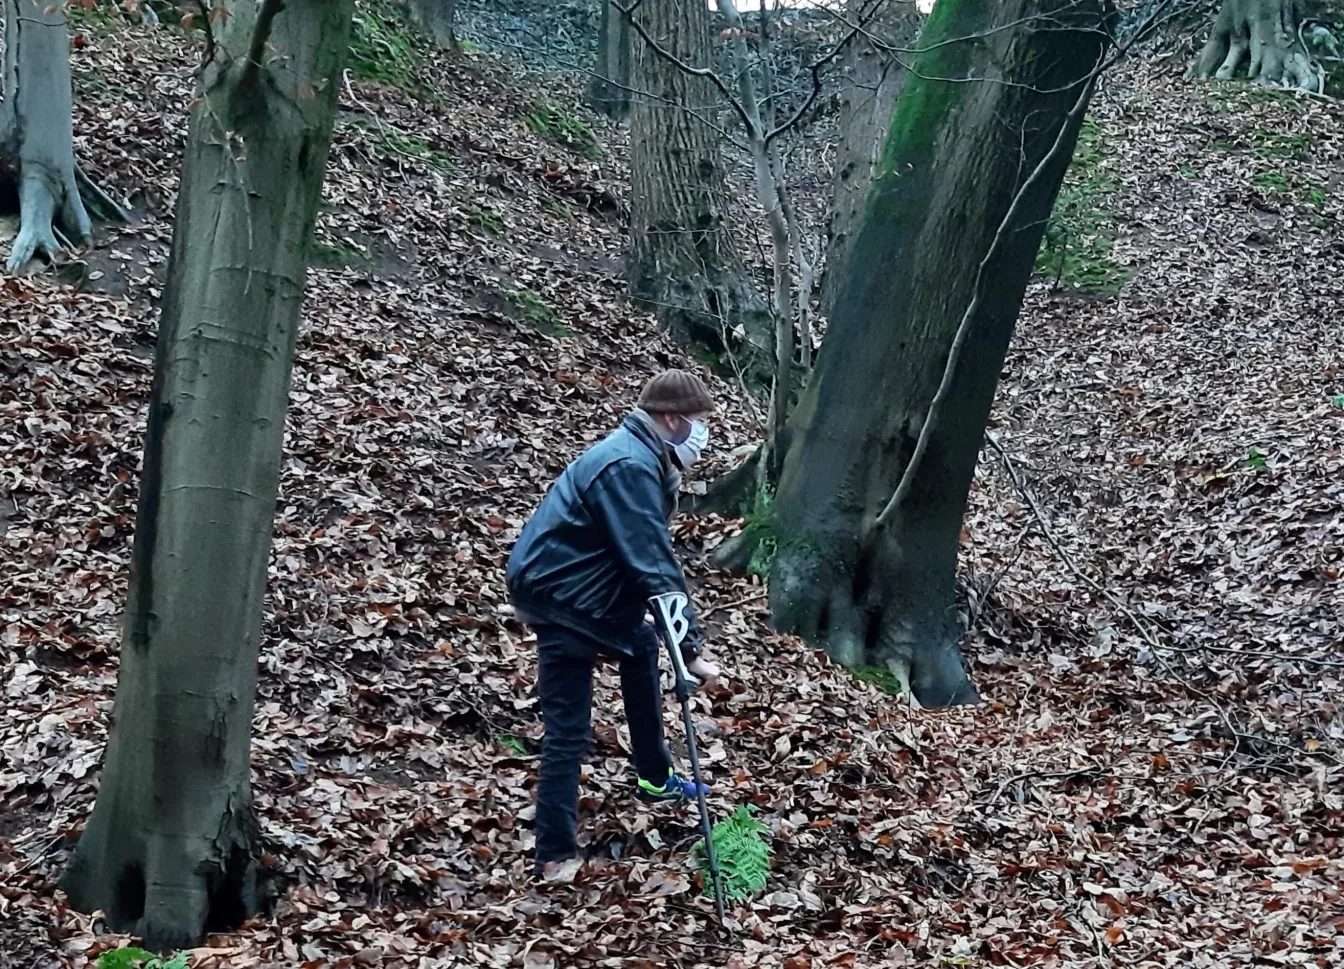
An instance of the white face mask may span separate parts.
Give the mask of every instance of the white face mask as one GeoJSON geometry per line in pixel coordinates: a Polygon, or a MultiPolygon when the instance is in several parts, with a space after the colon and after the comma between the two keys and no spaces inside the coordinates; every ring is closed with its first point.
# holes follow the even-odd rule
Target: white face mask
{"type": "Polygon", "coordinates": [[[688,420],[691,429],[686,439],[674,445],[674,452],[683,468],[688,468],[698,460],[708,443],[709,433],[707,425],[698,421],[688,420]]]}

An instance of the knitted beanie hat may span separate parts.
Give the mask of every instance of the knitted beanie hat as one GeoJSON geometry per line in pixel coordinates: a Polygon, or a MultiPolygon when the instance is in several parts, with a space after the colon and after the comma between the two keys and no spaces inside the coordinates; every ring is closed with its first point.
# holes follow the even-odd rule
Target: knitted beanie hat
{"type": "Polygon", "coordinates": [[[697,376],[686,371],[674,369],[657,374],[646,383],[639,397],[638,406],[649,413],[669,413],[686,415],[713,411],[713,400],[705,383],[697,376]]]}

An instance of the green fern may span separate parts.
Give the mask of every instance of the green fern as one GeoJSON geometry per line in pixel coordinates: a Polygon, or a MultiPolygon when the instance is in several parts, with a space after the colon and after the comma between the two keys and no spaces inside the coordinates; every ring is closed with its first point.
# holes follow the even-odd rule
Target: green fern
{"type": "MultiPolygon", "coordinates": [[[[754,818],[749,807],[741,806],[731,815],[713,826],[711,833],[725,897],[736,900],[747,899],[760,893],[765,885],[771,862],[771,848],[764,836],[769,830],[767,826],[754,818]]],[[[704,880],[706,894],[712,894],[713,884],[703,840],[696,845],[696,852],[704,880]]]]}
{"type": "Polygon", "coordinates": [[[97,969],[188,969],[188,961],[185,953],[180,953],[167,961],[161,960],[152,953],[136,947],[124,947],[103,954],[98,958],[97,969]]]}

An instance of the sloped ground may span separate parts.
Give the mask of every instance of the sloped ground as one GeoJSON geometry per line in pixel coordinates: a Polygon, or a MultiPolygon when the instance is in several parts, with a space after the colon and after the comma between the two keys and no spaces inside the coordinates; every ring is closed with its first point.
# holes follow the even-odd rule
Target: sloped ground
{"type": "MultiPolygon", "coordinates": [[[[685,864],[695,819],[638,805],[629,795],[614,676],[602,674],[595,755],[582,804],[597,863],[574,885],[531,890],[525,877],[537,724],[531,649],[503,612],[502,567],[513,532],[562,464],[615,422],[648,371],[682,358],[620,301],[620,165],[579,160],[521,128],[532,94],[513,90],[506,66],[481,59],[431,67],[444,102],[426,107],[358,81],[346,89],[321,222],[322,259],[353,265],[314,271],[295,376],[253,755],[276,909],[195,954],[197,965],[424,966],[1013,964],[1018,965],[1337,965],[1344,961],[1338,630],[1340,341],[1333,326],[1343,268],[1337,243],[1339,122],[1332,106],[1180,84],[1163,68],[1126,72],[1099,111],[1115,248],[1133,277],[1117,298],[1093,301],[1034,289],[1002,385],[993,427],[1071,561],[1115,598],[1094,593],[1053,548],[995,452],[987,451],[963,550],[982,709],[916,715],[765,627],[758,589],[696,568],[728,684],[697,703],[718,813],[752,802],[775,831],[776,866],[765,897],[734,908],[732,932],[717,934],[685,864]]],[[[163,267],[191,60],[166,31],[92,29],[77,55],[81,156],[125,194],[139,193],[144,221],[90,253],[84,292],[43,280],[6,280],[0,336],[0,665],[7,690],[0,722],[0,964],[80,966],[120,941],[64,906],[53,885],[92,800],[113,685],[155,316],[149,309],[163,267]]],[[[678,529],[690,557],[722,537],[721,523],[688,521],[678,529]]],[[[745,440],[739,419],[717,434],[720,453],[745,440]]]]}

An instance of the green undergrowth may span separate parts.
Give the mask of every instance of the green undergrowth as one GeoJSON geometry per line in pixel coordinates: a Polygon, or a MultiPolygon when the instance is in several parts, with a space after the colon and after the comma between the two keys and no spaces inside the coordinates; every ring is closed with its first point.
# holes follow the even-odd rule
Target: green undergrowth
{"type": "Polygon", "coordinates": [[[527,325],[541,332],[554,337],[565,337],[571,335],[572,331],[559,321],[558,315],[542,296],[531,290],[523,287],[516,287],[504,293],[513,305],[521,320],[527,325]]]}
{"type": "Polygon", "coordinates": [[[498,235],[502,233],[505,227],[502,219],[498,213],[488,209],[477,209],[468,214],[468,221],[473,227],[493,235],[498,235]]]}
{"type": "Polygon", "coordinates": [[[871,666],[855,666],[850,669],[850,673],[858,680],[871,684],[883,692],[893,696],[900,696],[903,692],[900,681],[895,674],[885,667],[871,666]]]}
{"type": "Polygon", "coordinates": [[[330,269],[364,265],[372,261],[369,253],[348,239],[329,241],[314,239],[310,245],[308,258],[309,266],[330,269]]]}
{"type": "Polygon", "coordinates": [[[380,161],[408,162],[415,165],[443,173],[451,172],[455,167],[451,158],[434,148],[421,136],[405,132],[388,123],[368,118],[346,118],[339,122],[339,126],[357,129],[366,134],[373,156],[380,161]]]}
{"type": "Polygon", "coordinates": [[[523,115],[523,124],[530,131],[585,158],[594,159],[602,157],[602,150],[591,128],[584,122],[574,117],[562,106],[546,101],[536,101],[523,115]]]}
{"type": "MultiPolygon", "coordinates": [[[[764,889],[771,864],[771,848],[766,838],[769,828],[753,816],[754,807],[740,805],[732,814],[712,826],[711,835],[725,898],[742,900],[754,897],[764,889]]],[[[703,878],[705,895],[713,894],[713,882],[703,839],[696,844],[695,852],[703,878]]]]}
{"type": "Polygon", "coordinates": [[[1056,201],[1037,255],[1036,270],[1043,277],[1057,281],[1059,286],[1078,292],[1101,296],[1115,294],[1128,277],[1128,270],[1111,259],[1112,241],[1109,234],[1112,214],[1106,207],[1108,197],[1120,187],[1104,167],[1102,143],[1097,125],[1090,117],[1083,122],[1071,163],[1056,201]]]}
{"type": "Polygon", "coordinates": [[[492,737],[493,741],[510,753],[519,756],[525,756],[527,753],[527,749],[523,741],[518,737],[512,734],[497,734],[492,737]]]}
{"type": "Polygon", "coordinates": [[[756,491],[750,499],[750,505],[742,507],[743,516],[746,521],[744,534],[755,539],[755,546],[747,567],[749,573],[764,578],[768,578],[778,546],[778,542],[773,528],[771,510],[774,495],[767,489],[763,488],[756,491]]]}
{"type": "Polygon", "coordinates": [[[1244,110],[1257,104],[1274,103],[1293,113],[1300,113],[1305,110],[1305,106],[1294,92],[1288,89],[1252,84],[1244,79],[1237,80],[1223,80],[1211,79],[1201,83],[1205,98],[1211,105],[1215,114],[1228,115],[1244,110]]]}
{"type": "Polygon", "coordinates": [[[101,954],[96,964],[97,969],[187,969],[189,964],[186,953],[179,953],[168,960],[164,960],[145,950],[133,947],[125,947],[101,954]]]}
{"type": "Polygon", "coordinates": [[[408,93],[425,94],[425,90],[416,77],[422,58],[418,38],[387,0],[361,0],[357,4],[353,20],[349,64],[356,78],[386,84],[408,93]]]}
{"type": "Polygon", "coordinates": [[[1309,210],[1317,227],[1324,227],[1329,220],[1323,215],[1330,196],[1324,188],[1303,178],[1296,169],[1290,167],[1284,170],[1269,169],[1258,172],[1250,178],[1252,185],[1278,201],[1297,205],[1309,210]]]}
{"type": "Polygon", "coordinates": [[[97,3],[87,6],[79,2],[70,2],[66,10],[66,16],[71,26],[88,27],[103,27],[124,19],[114,8],[114,3],[97,3]]]}
{"type": "Polygon", "coordinates": [[[1209,140],[1205,146],[1210,151],[1234,153],[1247,153],[1268,161],[1306,161],[1312,146],[1312,138],[1306,134],[1272,131],[1259,128],[1246,136],[1216,137],[1209,140]]]}

